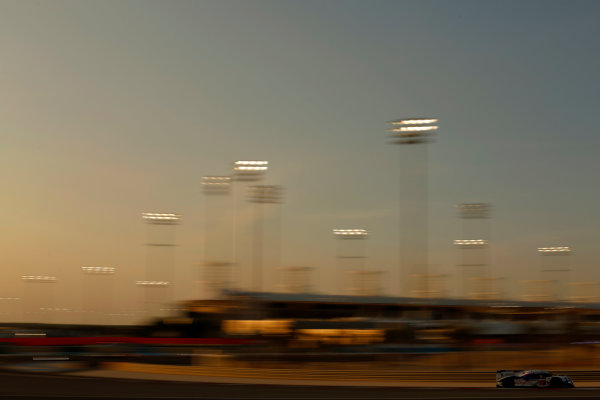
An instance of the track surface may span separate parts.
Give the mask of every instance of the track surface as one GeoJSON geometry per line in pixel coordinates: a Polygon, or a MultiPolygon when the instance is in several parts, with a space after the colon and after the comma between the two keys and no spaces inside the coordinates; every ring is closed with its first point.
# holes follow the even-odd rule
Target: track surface
{"type": "Polygon", "coordinates": [[[405,400],[420,399],[438,400],[459,399],[537,399],[600,398],[600,389],[514,389],[410,388],[327,387],[309,386],[282,386],[196,383],[110,379],[33,374],[1,373],[0,378],[0,399],[92,399],[97,400],[108,399],[271,399],[302,400],[335,399],[352,400],[401,399],[405,400]]]}

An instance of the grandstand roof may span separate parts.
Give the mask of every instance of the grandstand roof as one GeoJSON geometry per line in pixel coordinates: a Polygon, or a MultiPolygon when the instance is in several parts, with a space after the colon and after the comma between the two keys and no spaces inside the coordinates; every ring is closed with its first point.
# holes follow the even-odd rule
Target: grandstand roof
{"type": "Polygon", "coordinates": [[[384,296],[361,296],[299,293],[282,293],[227,290],[222,293],[229,298],[249,298],[261,301],[298,302],[323,303],[354,304],[408,305],[414,305],[452,307],[452,306],[463,307],[521,308],[571,309],[590,310],[600,310],[600,303],[564,302],[521,301],[511,300],[482,300],[454,298],[419,298],[384,296]]]}

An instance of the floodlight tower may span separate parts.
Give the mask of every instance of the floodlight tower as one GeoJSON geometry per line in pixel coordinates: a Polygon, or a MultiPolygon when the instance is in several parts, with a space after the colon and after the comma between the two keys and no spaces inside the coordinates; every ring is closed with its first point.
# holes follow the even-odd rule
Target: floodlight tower
{"type": "Polygon", "coordinates": [[[88,324],[111,323],[111,315],[113,292],[114,276],[117,269],[113,267],[83,266],[81,270],[84,276],[83,293],[82,304],[84,308],[84,318],[88,324]],[[101,317],[103,313],[107,318],[101,317]]]}
{"type": "Polygon", "coordinates": [[[522,287],[521,291],[523,300],[528,301],[545,302],[554,301],[550,294],[553,286],[555,282],[549,279],[537,279],[535,280],[525,280],[521,281],[522,287]]]}
{"type": "Polygon", "coordinates": [[[56,276],[38,275],[23,275],[21,278],[25,285],[23,306],[24,318],[25,322],[52,322],[52,312],[54,309],[54,299],[53,292],[54,286],[57,282],[56,276]]]}
{"type": "Polygon", "coordinates": [[[10,322],[16,322],[18,319],[18,311],[20,308],[18,303],[22,299],[18,297],[0,297],[0,314],[3,321],[10,322]]]}
{"type": "Polygon", "coordinates": [[[357,295],[362,296],[378,296],[382,294],[381,285],[381,281],[382,271],[366,270],[360,270],[356,271],[352,271],[351,274],[353,276],[354,286],[350,291],[357,295]]]}
{"type": "Polygon", "coordinates": [[[248,200],[255,204],[255,210],[253,242],[253,271],[252,284],[253,290],[260,292],[263,288],[263,260],[264,212],[263,208],[264,204],[282,204],[284,195],[284,187],[277,185],[253,185],[248,187],[248,200]]]}
{"type": "MultiPolygon", "coordinates": [[[[181,215],[174,213],[157,213],[143,212],[142,217],[148,226],[148,239],[146,245],[147,251],[146,280],[173,283],[176,240],[175,239],[175,229],[181,220],[181,215]]],[[[151,292],[146,289],[146,307],[145,312],[150,314],[146,316],[157,316],[161,314],[161,309],[151,309],[147,306],[163,303],[169,303],[172,299],[172,285],[159,286],[164,290],[151,292]]]]}
{"type": "Polygon", "coordinates": [[[568,256],[573,254],[570,246],[560,246],[540,247],[536,250],[541,257],[541,265],[540,272],[541,278],[550,282],[546,290],[547,296],[552,300],[567,300],[569,296],[567,292],[568,290],[569,275],[571,270],[568,256]]]}
{"type": "Polygon", "coordinates": [[[488,240],[489,236],[489,220],[491,212],[491,205],[487,203],[460,203],[455,206],[457,210],[459,219],[462,221],[462,238],[454,240],[454,244],[460,253],[458,266],[462,269],[462,281],[463,291],[462,295],[466,298],[481,299],[488,299],[495,296],[490,287],[494,280],[489,279],[489,273],[487,269],[489,254],[488,240]]]}
{"type": "MultiPolygon", "coordinates": [[[[205,211],[204,215],[205,223],[204,248],[204,258],[205,280],[213,296],[220,294],[222,290],[230,286],[230,269],[232,265],[232,261],[226,261],[229,251],[223,247],[224,243],[231,242],[232,239],[227,240],[223,240],[223,234],[219,235],[222,223],[225,219],[226,210],[224,208],[226,205],[224,200],[231,197],[232,187],[232,178],[229,176],[202,176],[202,187],[205,198],[205,211]]],[[[232,232],[227,232],[225,236],[230,236],[232,232]]]]}
{"type": "Polygon", "coordinates": [[[243,266],[243,260],[247,258],[243,253],[241,256],[241,249],[247,250],[251,247],[250,243],[246,239],[252,235],[241,232],[245,225],[239,224],[240,214],[243,218],[244,205],[243,198],[239,195],[247,192],[249,184],[255,183],[263,180],[269,168],[269,162],[262,160],[239,160],[232,163],[232,202],[233,206],[232,219],[232,256],[231,254],[232,265],[237,267],[237,282],[232,280],[232,286],[236,285],[241,286],[242,272],[245,268],[243,266]]]}
{"type": "Polygon", "coordinates": [[[299,266],[288,266],[281,269],[283,274],[282,278],[282,288],[284,292],[291,293],[310,293],[312,288],[311,289],[310,275],[313,271],[313,267],[299,266]]]}
{"type": "Polygon", "coordinates": [[[140,280],[137,281],[135,281],[136,286],[143,290],[144,306],[144,313],[146,318],[154,318],[162,314],[166,314],[166,299],[165,291],[168,291],[170,287],[170,281],[140,280]]]}
{"type": "Polygon", "coordinates": [[[363,275],[354,272],[360,272],[365,270],[365,241],[369,234],[366,229],[358,228],[352,228],[350,229],[333,229],[332,232],[337,241],[337,249],[336,254],[338,273],[336,280],[337,285],[336,290],[337,294],[345,294],[346,291],[353,292],[353,287],[355,293],[362,293],[363,281],[362,282],[363,275]],[[351,273],[353,277],[352,287],[344,288],[340,286],[344,280],[342,277],[347,273],[351,273]]]}
{"type": "Polygon", "coordinates": [[[390,126],[387,131],[391,133],[392,143],[402,145],[403,149],[400,159],[400,187],[399,220],[400,230],[398,252],[399,250],[399,287],[402,296],[408,293],[423,293],[427,297],[429,292],[428,273],[428,167],[427,144],[433,141],[433,137],[438,130],[438,118],[408,118],[389,121],[390,126]],[[411,276],[423,277],[421,282],[417,281],[410,285],[408,281],[411,276]]]}

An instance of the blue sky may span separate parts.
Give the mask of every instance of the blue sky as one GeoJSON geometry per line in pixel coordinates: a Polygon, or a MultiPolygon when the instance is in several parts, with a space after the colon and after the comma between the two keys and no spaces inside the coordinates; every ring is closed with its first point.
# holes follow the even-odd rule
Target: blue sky
{"type": "MultiPolygon", "coordinates": [[[[440,133],[429,149],[429,239],[431,270],[449,275],[450,292],[456,291],[456,250],[451,246],[460,228],[453,205],[460,202],[485,201],[494,205],[490,231],[491,275],[512,278],[510,294],[518,295],[517,280],[538,278],[540,261],[535,247],[565,243],[576,251],[570,260],[573,280],[600,280],[596,267],[599,253],[595,242],[599,232],[596,111],[600,103],[597,77],[600,4],[593,1],[107,1],[0,1],[0,138],[0,175],[5,190],[0,202],[6,212],[0,220],[3,290],[16,297],[21,274],[54,274],[62,278],[56,301],[74,308],[80,292],[78,268],[83,265],[111,265],[120,268],[117,293],[130,308],[136,301],[127,286],[144,273],[146,257],[140,211],[173,210],[183,215],[176,261],[176,297],[187,298],[206,295],[194,281],[204,256],[203,204],[200,176],[229,173],[231,162],[240,159],[266,159],[272,164],[265,183],[285,185],[288,194],[281,208],[283,265],[314,266],[318,290],[328,292],[335,282],[335,246],[331,228],[363,226],[372,232],[366,247],[368,267],[386,273],[385,293],[397,294],[398,186],[399,148],[388,144],[386,120],[431,115],[440,118],[440,133]]],[[[240,232],[251,230],[252,210],[240,204],[240,232]]],[[[248,261],[239,266],[236,280],[243,286],[249,284],[248,261]]],[[[267,258],[272,256],[273,225],[267,223],[267,258]]],[[[248,244],[242,241],[238,252],[242,259],[250,259],[248,244]]],[[[267,288],[277,286],[276,273],[269,273],[267,288]]]]}

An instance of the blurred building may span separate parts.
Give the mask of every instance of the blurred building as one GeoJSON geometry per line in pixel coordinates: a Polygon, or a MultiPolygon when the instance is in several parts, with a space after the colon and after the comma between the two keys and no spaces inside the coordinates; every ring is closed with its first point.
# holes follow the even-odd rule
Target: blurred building
{"type": "MultiPolygon", "coordinates": [[[[413,344],[519,343],[531,342],[542,343],[566,343],[577,341],[595,340],[600,331],[600,303],[582,303],[449,299],[429,299],[401,297],[326,295],[299,293],[276,293],[228,291],[222,300],[198,300],[186,302],[183,308],[189,321],[206,321],[196,326],[210,326],[213,332],[228,337],[252,337],[271,338],[288,347],[340,345],[413,344]]],[[[163,329],[172,331],[167,320],[163,320],[163,329]]]]}

